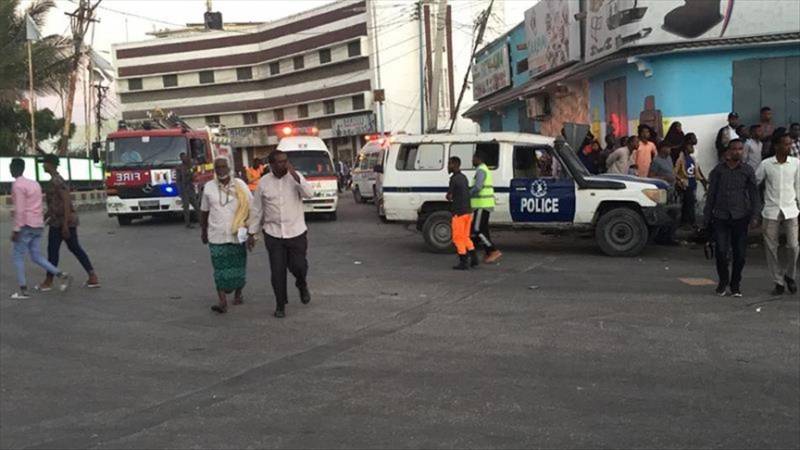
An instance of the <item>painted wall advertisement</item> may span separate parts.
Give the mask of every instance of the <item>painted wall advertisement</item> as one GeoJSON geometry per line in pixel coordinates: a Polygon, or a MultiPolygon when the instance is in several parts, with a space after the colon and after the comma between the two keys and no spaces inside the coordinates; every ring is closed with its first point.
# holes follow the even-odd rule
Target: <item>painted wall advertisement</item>
{"type": "Polygon", "coordinates": [[[800,32],[800,17],[797,0],[782,1],[736,0],[588,0],[586,43],[586,60],[590,61],[607,55],[625,47],[680,42],[690,40],[717,39],[791,32],[800,32]]]}
{"type": "Polygon", "coordinates": [[[333,134],[337,137],[351,136],[356,135],[374,133],[376,130],[376,122],[374,114],[364,114],[360,115],[334,119],[332,122],[332,128],[333,134]]]}
{"type": "Polygon", "coordinates": [[[527,45],[529,54],[528,63],[530,73],[534,75],[563,66],[567,63],[580,60],[580,25],[574,16],[580,12],[579,0],[548,0],[541,1],[525,12],[525,29],[527,45]]]}
{"type": "Polygon", "coordinates": [[[262,146],[267,144],[268,134],[268,127],[243,127],[241,128],[229,128],[228,131],[230,138],[232,147],[247,147],[262,146]]]}
{"type": "Polygon", "coordinates": [[[497,47],[477,56],[472,70],[473,86],[473,96],[476,101],[510,85],[511,81],[510,67],[508,47],[504,44],[497,47]]]}

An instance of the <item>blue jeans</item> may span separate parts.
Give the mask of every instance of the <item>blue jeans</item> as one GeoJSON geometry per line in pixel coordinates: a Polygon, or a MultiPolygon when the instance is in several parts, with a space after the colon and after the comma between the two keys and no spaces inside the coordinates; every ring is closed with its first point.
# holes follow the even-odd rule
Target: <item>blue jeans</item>
{"type": "Polygon", "coordinates": [[[26,286],[25,267],[25,257],[26,253],[30,253],[30,259],[36,264],[42,267],[49,273],[55,275],[60,273],[59,269],[42,256],[40,252],[40,243],[43,233],[43,228],[34,228],[25,226],[20,229],[18,239],[13,246],[13,261],[16,268],[18,285],[21,287],[26,286]]]}
{"type": "Polygon", "coordinates": [[[59,262],[59,254],[62,241],[65,241],[69,250],[73,253],[87,273],[93,272],[93,267],[88,256],[79,244],[77,231],[77,227],[69,227],[70,237],[64,240],[62,236],[62,231],[60,226],[53,226],[49,226],[48,243],[48,260],[52,265],[57,266],[59,262]]]}

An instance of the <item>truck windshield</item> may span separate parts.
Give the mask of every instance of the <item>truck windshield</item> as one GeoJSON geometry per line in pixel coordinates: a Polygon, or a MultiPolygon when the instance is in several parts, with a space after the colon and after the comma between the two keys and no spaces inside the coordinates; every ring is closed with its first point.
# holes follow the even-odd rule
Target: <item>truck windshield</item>
{"type": "Polygon", "coordinates": [[[153,137],[143,136],[139,137],[119,138],[107,141],[108,167],[130,166],[157,165],[180,162],[180,153],[187,152],[187,141],[185,137],[179,136],[153,137]]]}
{"type": "Polygon", "coordinates": [[[287,153],[289,160],[294,167],[306,177],[335,176],[331,160],[329,154],[324,151],[289,151],[287,153]]]}

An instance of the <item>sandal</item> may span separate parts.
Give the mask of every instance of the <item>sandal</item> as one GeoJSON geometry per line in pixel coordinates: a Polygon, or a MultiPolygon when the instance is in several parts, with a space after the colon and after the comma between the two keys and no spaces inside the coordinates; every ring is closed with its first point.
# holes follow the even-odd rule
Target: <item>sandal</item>
{"type": "Polygon", "coordinates": [[[241,298],[235,298],[233,302],[234,305],[240,305],[244,303],[243,298],[239,297],[241,298]]]}
{"type": "Polygon", "coordinates": [[[43,286],[37,285],[32,288],[36,291],[41,292],[48,292],[53,290],[52,285],[50,286],[43,286]]]}
{"type": "Polygon", "coordinates": [[[220,314],[222,314],[226,313],[227,309],[227,307],[225,306],[217,305],[213,305],[212,307],[211,305],[211,310],[220,314]]]}

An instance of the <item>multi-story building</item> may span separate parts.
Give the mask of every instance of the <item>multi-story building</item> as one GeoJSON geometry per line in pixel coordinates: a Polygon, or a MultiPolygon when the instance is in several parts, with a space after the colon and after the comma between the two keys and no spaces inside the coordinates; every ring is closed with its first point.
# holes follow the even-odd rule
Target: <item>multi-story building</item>
{"type": "MultiPolygon", "coordinates": [[[[220,123],[227,128],[234,146],[241,149],[242,160],[236,165],[247,164],[255,156],[262,156],[275,147],[284,127],[316,127],[336,157],[349,161],[364,142],[365,134],[380,132],[418,132],[420,124],[420,99],[430,71],[421,69],[420,61],[429,68],[432,22],[429,16],[423,29],[417,3],[393,4],[363,0],[345,0],[273,22],[234,29],[210,30],[189,29],[155,34],[157,38],[141,42],[114,45],[114,61],[118,72],[117,88],[124,119],[143,119],[155,108],[174,112],[194,127],[220,123]]],[[[448,63],[441,99],[453,99],[453,79],[462,76],[448,63]]],[[[453,47],[452,25],[448,14],[448,35],[446,52],[453,47]]],[[[475,129],[468,121],[460,120],[471,129],[475,129]]],[[[445,52],[444,62],[453,61],[445,52]]],[[[466,40],[463,32],[455,38],[466,40]]],[[[426,12],[435,5],[426,3],[426,12]]]]}

